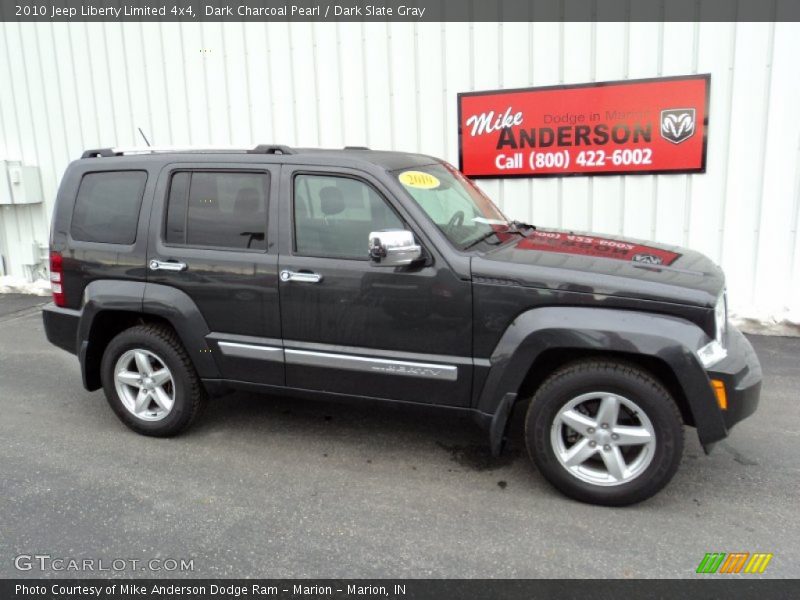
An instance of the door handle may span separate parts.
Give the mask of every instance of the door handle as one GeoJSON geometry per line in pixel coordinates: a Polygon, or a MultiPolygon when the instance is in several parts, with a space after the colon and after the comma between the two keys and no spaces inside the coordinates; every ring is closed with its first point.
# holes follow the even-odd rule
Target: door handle
{"type": "Polygon", "coordinates": [[[167,271],[173,271],[177,272],[187,270],[187,264],[182,262],[172,261],[163,261],[156,259],[152,259],[149,263],[150,270],[156,271],[160,270],[167,271]]]}
{"type": "Polygon", "coordinates": [[[280,273],[280,279],[284,282],[289,282],[291,281],[307,283],[319,283],[324,277],[320,274],[309,272],[299,272],[287,270],[282,270],[280,273]]]}

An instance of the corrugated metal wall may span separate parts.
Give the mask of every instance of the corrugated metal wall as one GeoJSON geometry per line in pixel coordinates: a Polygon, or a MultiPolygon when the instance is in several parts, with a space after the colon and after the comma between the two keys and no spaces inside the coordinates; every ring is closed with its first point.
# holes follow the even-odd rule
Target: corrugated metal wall
{"type": "Polygon", "coordinates": [[[741,315],[800,313],[800,246],[797,229],[800,198],[800,25],[788,23],[536,23],[362,24],[356,23],[4,24],[0,26],[0,157],[40,165],[46,205],[0,210],[0,250],[17,270],[22,247],[29,252],[31,237],[46,242],[46,224],[58,180],[68,161],[88,147],[141,144],[136,128],[141,126],[155,144],[250,144],[258,142],[329,146],[355,145],[425,152],[457,161],[456,93],[461,91],[697,73],[712,73],[707,174],[498,181],[480,182],[510,216],[539,224],[629,235],[692,246],[721,263],[728,273],[731,304],[741,315]]]}

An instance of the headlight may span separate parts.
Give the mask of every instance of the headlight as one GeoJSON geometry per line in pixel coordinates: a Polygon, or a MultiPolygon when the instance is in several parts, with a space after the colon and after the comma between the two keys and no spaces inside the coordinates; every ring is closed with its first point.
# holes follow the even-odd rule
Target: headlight
{"type": "Polygon", "coordinates": [[[722,345],[727,329],[727,308],[726,295],[724,292],[719,298],[715,307],[715,329],[716,333],[715,338],[722,345]]]}
{"type": "Polygon", "coordinates": [[[727,356],[727,352],[724,347],[723,343],[727,329],[727,310],[726,295],[724,291],[718,300],[714,310],[715,324],[715,333],[714,340],[697,351],[698,357],[705,368],[707,369],[721,361],[727,356]]]}

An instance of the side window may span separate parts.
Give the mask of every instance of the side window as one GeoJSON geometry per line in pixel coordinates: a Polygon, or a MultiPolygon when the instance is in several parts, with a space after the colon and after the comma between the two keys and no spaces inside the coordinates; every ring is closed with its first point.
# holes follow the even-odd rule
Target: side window
{"type": "Polygon", "coordinates": [[[324,257],[367,259],[368,236],[370,232],[385,229],[404,229],[404,224],[383,198],[370,186],[360,181],[345,177],[314,175],[297,175],[294,181],[294,210],[295,250],[297,254],[324,257]]]}
{"type": "Polygon", "coordinates": [[[131,244],[135,242],[140,210],[147,177],[146,171],[106,171],[108,172],[89,173],[83,176],[80,184],[72,217],[70,233],[73,239],[83,241],[120,244],[131,244]]]}
{"type": "Polygon", "coordinates": [[[206,247],[217,247],[247,250],[266,250],[266,237],[269,176],[265,173],[219,171],[181,171],[173,174],[170,185],[166,218],[165,239],[167,244],[206,247]]]}

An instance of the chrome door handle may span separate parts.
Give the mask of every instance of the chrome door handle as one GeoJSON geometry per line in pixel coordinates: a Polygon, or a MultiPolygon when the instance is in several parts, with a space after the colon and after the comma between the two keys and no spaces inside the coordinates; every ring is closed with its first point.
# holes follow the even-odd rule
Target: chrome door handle
{"type": "Polygon", "coordinates": [[[287,270],[282,270],[280,273],[280,277],[281,281],[286,282],[293,281],[307,283],[318,283],[323,279],[322,275],[311,272],[299,272],[287,270]]]}
{"type": "Polygon", "coordinates": [[[149,263],[150,270],[156,271],[160,270],[167,271],[177,271],[175,272],[183,271],[187,269],[187,264],[182,262],[177,262],[163,261],[156,259],[152,259],[149,263]]]}

